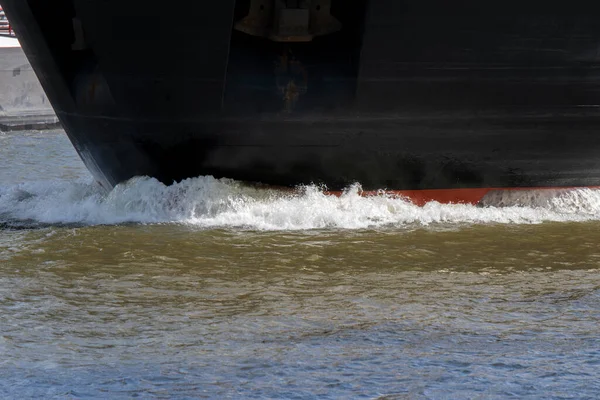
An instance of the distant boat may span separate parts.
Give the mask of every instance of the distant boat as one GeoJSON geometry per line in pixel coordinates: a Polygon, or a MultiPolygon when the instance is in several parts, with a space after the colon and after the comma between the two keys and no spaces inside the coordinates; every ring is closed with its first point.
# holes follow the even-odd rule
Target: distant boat
{"type": "Polygon", "coordinates": [[[99,182],[109,188],[136,175],[150,175],[168,184],[188,177],[210,175],[280,186],[319,183],[336,192],[357,181],[365,191],[385,190],[446,201],[476,201],[491,189],[600,186],[600,26],[596,0],[585,0],[556,4],[540,0],[519,1],[373,0],[171,0],[65,0],[47,1],[1,0],[25,51],[75,148],[99,182]]]}

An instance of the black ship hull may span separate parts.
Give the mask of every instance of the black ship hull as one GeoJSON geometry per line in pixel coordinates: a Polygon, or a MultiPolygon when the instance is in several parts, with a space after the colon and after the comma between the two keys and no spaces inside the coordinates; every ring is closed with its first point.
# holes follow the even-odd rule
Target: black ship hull
{"type": "Polygon", "coordinates": [[[159,9],[159,2],[136,0],[56,0],[3,0],[3,5],[42,84],[74,146],[99,182],[107,188],[137,175],[153,176],[167,184],[189,177],[209,175],[274,185],[325,184],[329,190],[340,190],[358,181],[365,190],[407,190],[600,186],[600,14],[594,1],[580,1],[554,8],[544,2],[448,2],[440,0],[376,0],[332,1],[331,13],[341,24],[341,30],[306,42],[281,42],[250,35],[234,28],[248,12],[250,1],[173,1],[159,9]]]}

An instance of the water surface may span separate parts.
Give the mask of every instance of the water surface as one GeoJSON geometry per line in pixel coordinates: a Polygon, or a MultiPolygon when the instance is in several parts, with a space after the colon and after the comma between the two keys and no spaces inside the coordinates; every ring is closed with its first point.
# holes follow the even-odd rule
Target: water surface
{"type": "Polygon", "coordinates": [[[430,204],[422,209],[392,197],[362,198],[355,186],[340,198],[323,196],[314,186],[293,195],[257,190],[235,182],[200,176],[168,187],[148,178],[138,177],[107,194],[94,183],[61,131],[0,134],[0,398],[380,398],[395,399],[442,398],[596,398],[600,388],[600,249],[600,193],[588,190],[548,193],[504,194],[488,199],[485,207],[430,204]]]}

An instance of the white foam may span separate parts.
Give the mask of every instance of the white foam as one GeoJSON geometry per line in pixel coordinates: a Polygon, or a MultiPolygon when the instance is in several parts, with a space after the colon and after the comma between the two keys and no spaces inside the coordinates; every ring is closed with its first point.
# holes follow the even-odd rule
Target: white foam
{"type": "Polygon", "coordinates": [[[549,221],[583,221],[600,219],[600,191],[587,189],[546,191],[522,191],[489,193],[479,207],[468,205],[445,205],[434,202],[418,207],[405,200],[386,195],[364,197],[360,195],[358,186],[351,187],[340,197],[324,195],[318,187],[310,186],[295,194],[252,188],[231,180],[218,180],[208,177],[190,179],[168,186],[150,178],[140,177],[120,185],[107,194],[98,185],[90,181],[68,182],[63,181],[45,182],[32,182],[0,188],[0,222],[15,221],[32,221],[50,224],[115,224],[128,222],[147,223],[181,223],[204,227],[229,227],[265,230],[297,230],[331,228],[356,229],[411,225],[501,223],[531,224],[549,221]]]}

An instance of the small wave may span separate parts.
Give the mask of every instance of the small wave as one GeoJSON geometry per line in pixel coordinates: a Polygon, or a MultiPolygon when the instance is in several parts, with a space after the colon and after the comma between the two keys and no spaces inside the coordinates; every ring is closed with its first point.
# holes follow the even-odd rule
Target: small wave
{"type": "Polygon", "coordinates": [[[305,186],[292,193],[251,187],[235,181],[205,177],[189,179],[167,186],[152,178],[137,177],[116,187],[108,194],[93,181],[67,181],[30,182],[0,188],[0,226],[33,226],[37,224],[88,225],[134,223],[181,223],[210,228],[238,228],[264,230],[301,230],[331,228],[360,229],[407,225],[501,223],[532,224],[548,221],[583,221],[600,219],[600,191],[587,189],[531,191],[501,191],[489,193],[478,206],[431,202],[420,208],[404,199],[389,195],[360,196],[360,185],[352,185],[340,197],[325,195],[318,186],[305,186]]]}

